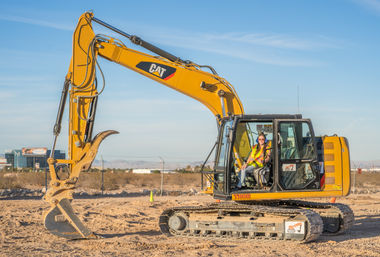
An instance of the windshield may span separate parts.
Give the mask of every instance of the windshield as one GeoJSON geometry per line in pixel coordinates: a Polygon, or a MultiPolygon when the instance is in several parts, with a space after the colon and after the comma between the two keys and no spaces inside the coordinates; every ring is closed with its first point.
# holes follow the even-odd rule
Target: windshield
{"type": "Polygon", "coordinates": [[[280,152],[280,156],[282,160],[296,159],[311,159],[315,158],[315,151],[310,129],[309,124],[305,122],[280,122],[280,146],[281,144],[280,152]]]}

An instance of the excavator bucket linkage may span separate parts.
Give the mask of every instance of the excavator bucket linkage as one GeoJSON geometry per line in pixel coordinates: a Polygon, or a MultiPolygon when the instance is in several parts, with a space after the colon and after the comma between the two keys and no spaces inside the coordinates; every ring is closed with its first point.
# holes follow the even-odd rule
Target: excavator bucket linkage
{"type": "Polygon", "coordinates": [[[75,214],[71,204],[72,197],[74,191],[75,185],[78,179],[79,173],[82,171],[88,170],[94,160],[100,144],[107,136],[118,133],[117,131],[111,130],[100,132],[87,146],[84,147],[83,155],[78,162],[72,165],[69,177],[65,180],[60,180],[56,174],[55,166],[53,165],[58,161],[50,159],[49,162],[49,168],[51,177],[50,188],[44,197],[44,200],[50,203],[51,207],[44,216],[45,228],[55,235],[69,239],[86,239],[97,238],[80,220],[75,214]]]}

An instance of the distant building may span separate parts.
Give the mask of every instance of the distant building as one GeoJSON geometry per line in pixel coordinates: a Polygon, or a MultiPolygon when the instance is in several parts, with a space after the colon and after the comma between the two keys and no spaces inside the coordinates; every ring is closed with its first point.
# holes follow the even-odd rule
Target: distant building
{"type": "Polygon", "coordinates": [[[170,170],[165,169],[163,172],[162,169],[132,169],[132,173],[141,174],[149,174],[154,172],[152,171],[157,171],[157,170],[163,173],[174,173],[172,172],[174,171],[170,170]]]}
{"type": "Polygon", "coordinates": [[[14,164],[14,152],[13,154],[12,150],[7,151],[5,152],[5,156],[6,162],[12,166],[13,168],[14,164]]]}
{"type": "MultiPolygon", "coordinates": [[[[48,167],[47,160],[50,156],[51,150],[47,150],[47,148],[39,147],[39,148],[36,147],[32,148],[25,148],[19,149],[9,150],[5,152],[5,158],[7,163],[14,168],[18,169],[25,168],[33,168],[40,169],[48,167]]],[[[54,158],[59,159],[66,159],[65,153],[55,149],[54,154],[54,158]]]]}
{"type": "Polygon", "coordinates": [[[133,173],[142,174],[147,174],[152,173],[152,170],[150,169],[133,169],[132,171],[133,173]]]}
{"type": "Polygon", "coordinates": [[[12,165],[8,164],[6,158],[0,158],[0,168],[7,167],[7,166],[11,166],[12,165]]]}

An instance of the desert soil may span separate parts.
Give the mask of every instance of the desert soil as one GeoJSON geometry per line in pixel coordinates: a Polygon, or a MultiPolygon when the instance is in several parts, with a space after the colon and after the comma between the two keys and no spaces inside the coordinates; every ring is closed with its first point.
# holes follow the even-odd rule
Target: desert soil
{"type": "MultiPolygon", "coordinates": [[[[155,196],[153,204],[149,200],[149,196],[131,197],[102,197],[94,196],[81,199],[75,199],[72,204],[78,215],[90,229],[104,238],[93,240],[66,240],[49,234],[43,226],[42,217],[43,212],[49,208],[48,204],[39,199],[0,200],[0,256],[310,256],[380,256],[380,191],[369,193],[352,194],[345,198],[338,198],[337,202],[350,205],[355,214],[356,221],[351,230],[342,235],[336,236],[322,236],[317,241],[309,243],[299,243],[291,241],[276,241],[260,240],[250,241],[243,239],[238,240],[165,237],[160,232],[158,226],[158,218],[163,209],[173,206],[190,205],[198,205],[214,201],[210,196],[199,194],[192,196],[183,195],[179,196],[155,196]]],[[[322,202],[329,199],[317,199],[322,202]]]]}

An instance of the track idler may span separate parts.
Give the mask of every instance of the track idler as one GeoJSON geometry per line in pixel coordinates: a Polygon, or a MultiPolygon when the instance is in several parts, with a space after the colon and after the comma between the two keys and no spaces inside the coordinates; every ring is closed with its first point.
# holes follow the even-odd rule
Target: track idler
{"type": "Polygon", "coordinates": [[[88,229],[75,214],[71,204],[76,183],[81,172],[89,169],[96,156],[100,143],[109,135],[118,133],[117,131],[111,130],[100,132],[91,142],[86,144],[80,157],[78,162],[67,162],[71,164],[70,173],[67,179],[61,180],[58,176],[55,169],[55,163],[65,163],[49,158],[48,160],[51,179],[50,186],[43,199],[51,204],[51,208],[44,214],[44,223],[47,230],[53,234],[68,239],[86,239],[97,238],[97,236],[88,229]]]}

